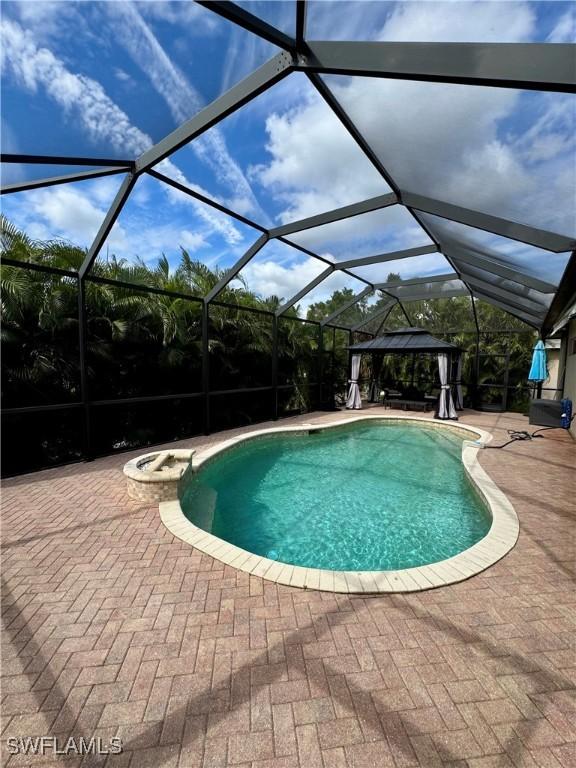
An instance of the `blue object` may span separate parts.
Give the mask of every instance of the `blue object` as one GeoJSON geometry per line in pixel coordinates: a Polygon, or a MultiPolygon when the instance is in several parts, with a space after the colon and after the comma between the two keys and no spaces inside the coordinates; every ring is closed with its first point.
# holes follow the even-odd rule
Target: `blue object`
{"type": "Polygon", "coordinates": [[[314,435],[275,434],[240,444],[212,459],[191,476],[182,489],[181,504],[185,517],[222,539],[252,553],[272,559],[275,550],[281,563],[335,570],[375,570],[404,568],[442,561],[472,546],[486,535],[491,525],[490,515],[468,479],[461,460],[463,438],[445,429],[373,421],[324,430],[314,435]],[[212,515],[203,514],[202,509],[207,503],[214,505],[212,515]]]}
{"type": "Polygon", "coordinates": [[[528,378],[529,381],[538,382],[543,382],[548,378],[547,359],[545,346],[542,340],[539,340],[535,346],[533,352],[532,362],[528,378]]]}
{"type": "Polygon", "coordinates": [[[572,401],[567,398],[561,400],[562,411],[561,422],[561,427],[565,429],[569,429],[570,427],[572,416],[572,401]]]}

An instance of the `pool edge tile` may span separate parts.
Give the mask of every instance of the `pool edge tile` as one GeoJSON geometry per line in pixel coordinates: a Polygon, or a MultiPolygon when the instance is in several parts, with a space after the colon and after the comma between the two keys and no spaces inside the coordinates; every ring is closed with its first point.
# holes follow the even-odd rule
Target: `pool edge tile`
{"type": "Polygon", "coordinates": [[[312,428],[325,430],[358,422],[375,420],[392,423],[421,422],[440,430],[445,429],[459,433],[463,440],[462,463],[471,485],[475,487],[492,515],[492,526],[485,537],[468,549],[444,561],[395,571],[334,571],[293,566],[250,553],[198,528],[184,516],[179,500],[159,502],[159,512],[163,524],[174,536],[215,559],[238,570],[292,587],[332,592],[357,594],[411,592],[421,591],[465,580],[487,569],[505,556],[517,544],[520,528],[518,518],[510,501],[478,462],[479,451],[493,439],[492,434],[472,425],[440,422],[426,417],[377,414],[347,414],[345,418],[328,423],[313,422],[283,427],[267,428],[232,437],[210,446],[196,454],[194,466],[198,468],[216,456],[245,441],[278,433],[302,433],[312,428]]]}

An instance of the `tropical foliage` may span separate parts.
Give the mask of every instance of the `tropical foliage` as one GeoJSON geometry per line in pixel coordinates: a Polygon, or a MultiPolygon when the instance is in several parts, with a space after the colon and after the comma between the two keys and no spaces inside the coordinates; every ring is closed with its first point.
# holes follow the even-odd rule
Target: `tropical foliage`
{"type": "MultiPolygon", "coordinates": [[[[53,272],[4,264],[1,268],[2,310],[2,391],[4,408],[81,402],[83,397],[102,404],[94,407],[93,430],[98,449],[103,451],[166,439],[204,429],[202,338],[203,304],[201,300],[222,278],[225,272],[194,261],[184,248],[174,269],[162,255],[153,266],[140,260],[133,265],[113,256],[97,262],[90,279],[85,282],[86,381],[81,388],[79,301],[77,272],[86,255],[86,250],[62,241],[34,241],[2,217],[0,239],[3,259],[47,267],[53,272]],[[164,404],[111,405],[119,401],[164,395],[164,404]]],[[[274,409],[272,386],[274,329],[273,312],[282,302],[281,296],[260,297],[238,277],[209,305],[208,334],[211,427],[220,428],[271,417],[274,409]],[[260,390],[252,393],[232,394],[243,389],[260,390]]],[[[308,409],[346,391],[349,332],[325,328],[321,341],[318,322],[352,299],[353,292],[346,288],[307,308],[307,322],[299,318],[297,306],[277,322],[278,353],[277,366],[279,415],[308,409]]],[[[414,302],[407,306],[411,323],[440,333],[456,329],[461,333],[449,337],[467,351],[464,380],[473,380],[476,333],[469,299],[461,298],[414,302]]],[[[523,387],[534,337],[531,331],[520,334],[487,334],[482,337],[480,383],[494,384],[506,353],[512,361],[509,385],[523,387]]],[[[381,295],[369,306],[366,298],[341,314],[338,323],[350,326],[377,314],[388,298],[381,295]]],[[[482,327],[491,330],[524,326],[496,308],[478,303],[477,310],[482,327]]],[[[409,324],[402,310],[396,305],[391,312],[364,326],[370,333],[409,324]]],[[[411,361],[398,358],[382,371],[382,380],[403,379],[412,376],[411,361]]],[[[416,381],[434,378],[436,371],[423,360],[415,366],[416,381]]],[[[388,282],[400,277],[390,274],[388,282]]]]}
{"type": "MultiPolygon", "coordinates": [[[[381,314],[381,309],[389,303],[389,299],[382,295],[370,307],[366,298],[339,316],[337,322],[346,325],[358,324],[370,317],[375,317],[362,325],[362,330],[374,335],[408,325],[423,328],[461,348],[464,352],[462,377],[467,403],[488,407],[505,403],[508,410],[525,410],[528,401],[527,376],[536,335],[525,323],[494,306],[478,300],[474,302],[480,333],[479,365],[476,371],[476,356],[478,337],[471,300],[466,296],[416,301],[394,306],[389,313],[381,314]]],[[[367,395],[369,382],[376,376],[379,387],[388,388],[413,387],[422,391],[433,389],[437,378],[437,362],[429,355],[389,356],[375,372],[370,357],[363,359],[361,374],[367,395]]],[[[321,319],[329,315],[352,298],[354,292],[348,288],[335,292],[328,300],[311,305],[308,311],[308,318],[321,319]]],[[[345,351],[348,340],[341,335],[339,343],[335,343],[336,363],[334,371],[337,392],[343,395],[346,386],[348,357],[345,351]]],[[[402,278],[397,273],[388,273],[385,283],[400,283],[402,278]]],[[[354,334],[354,341],[365,340],[360,334],[354,334]]]]}
{"type": "MultiPolygon", "coordinates": [[[[164,256],[152,267],[142,262],[132,265],[113,257],[98,263],[93,277],[85,282],[86,334],[86,385],[83,393],[80,379],[79,304],[77,271],[87,253],[69,243],[33,241],[2,218],[1,234],[2,258],[47,267],[55,272],[1,265],[2,308],[2,391],[4,408],[81,402],[83,394],[92,402],[102,403],[92,408],[91,440],[99,452],[168,439],[204,430],[206,405],[203,397],[202,300],[225,274],[194,261],[184,249],[177,267],[171,270],[164,256]],[[133,399],[163,395],[163,401],[136,403],[133,399]],[[112,405],[130,398],[131,404],[112,405]]],[[[271,387],[273,331],[271,312],[279,305],[279,297],[261,299],[237,279],[209,307],[208,334],[211,428],[222,428],[272,417],[275,408],[271,391],[233,395],[232,390],[271,387]]],[[[280,414],[298,412],[316,405],[319,326],[288,318],[278,324],[278,375],[281,388],[280,414]]],[[[63,452],[59,437],[41,436],[50,453],[63,452]]],[[[36,428],[44,418],[36,415],[27,419],[36,428]]]]}

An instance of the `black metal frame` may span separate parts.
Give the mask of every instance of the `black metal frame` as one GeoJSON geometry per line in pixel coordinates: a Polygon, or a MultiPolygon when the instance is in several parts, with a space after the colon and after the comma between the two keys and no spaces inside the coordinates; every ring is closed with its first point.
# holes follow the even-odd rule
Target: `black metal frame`
{"type": "MultiPolygon", "coordinates": [[[[331,73],[448,83],[567,92],[575,92],[572,45],[529,44],[315,42],[306,38],[306,1],[296,0],[296,34],[294,39],[230,1],[197,0],[201,5],[281,48],[281,52],[134,160],[3,154],[1,162],[95,167],[89,170],[4,186],[0,193],[6,194],[119,173],[126,175],[78,273],[4,259],[7,265],[74,278],[78,281],[79,355],[81,402],[5,410],[6,414],[82,407],[84,415],[84,457],[91,457],[91,413],[94,406],[203,397],[205,409],[204,432],[211,432],[210,397],[229,393],[210,390],[208,321],[211,304],[270,315],[273,330],[272,387],[239,389],[237,393],[269,390],[274,393],[274,418],[278,417],[278,391],[291,385],[278,385],[278,321],[284,318],[317,325],[319,358],[323,358],[323,328],[346,330],[350,335],[377,317],[373,315],[357,326],[338,325],[335,321],[346,310],[376,289],[394,302],[376,314],[387,316],[397,302],[411,326],[403,301],[419,300],[418,285],[424,278],[404,282],[414,286],[414,293],[401,299],[392,292],[393,286],[373,284],[355,272],[358,267],[435,252],[442,253],[455,273],[430,278],[425,282],[460,280],[469,293],[478,341],[481,333],[474,303],[475,296],[505,310],[534,328],[549,328],[558,313],[559,301],[554,301],[550,310],[513,290],[483,285],[466,271],[467,264],[535,290],[553,292],[557,286],[526,274],[483,253],[474,253],[439,235],[422,220],[421,213],[428,213],[554,252],[572,251],[576,245],[570,238],[401,190],[320,75],[331,73]],[[155,165],[297,70],[303,72],[363,153],[392,191],[388,194],[270,229],[162,174],[155,165]],[[206,297],[199,297],[103,278],[91,273],[95,260],[140,175],[145,173],[252,227],[260,236],[206,297]],[[103,282],[138,291],[176,296],[202,304],[202,392],[109,401],[92,401],[90,395],[86,364],[86,281],[103,282]],[[431,241],[431,245],[334,263],[289,239],[295,233],[394,205],[403,205],[431,241]],[[276,239],[327,265],[322,273],[274,312],[219,302],[217,297],[245,265],[272,239],[276,239]],[[337,269],[365,285],[347,305],[318,322],[295,318],[285,313],[337,269]]],[[[565,273],[574,274],[574,255],[565,273]]]]}
{"type": "MultiPolygon", "coordinates": [[[[18,269],[35,271],[54,276],[70,278],[76,281],[78,294],[78,331],[79,335],[78,362],[80,377],[80,399],[76,401],[17,407],[2,408],[2,416],[7,416],[73,410],[82,410],[82,459],[90,460],[99,455],[94,449],[92,438],[92,422],[95,408],[101,407],[122,406],[156,402],[171,402],[187,399],[203,399],[204,434],[209,435],[212,430],[210,415],[211,397],[266,392],[273,393],[274,406],[269,418],[273,420],[280,418],[278,403],[278,392],[296,388],[296,384],[278,384],[278,321],[282,319],[316,327],[318,336],[318,356],[321,357],[323,342],[323,327],[319,321],[301,318],[255,307],[215,300],[209,302],[201,297],[103,277],[89,274],[82,277],[79,273],[30,262],[23,262],[2,258],[2,264],[18,269]],[[147,395],[127,398],[93,399],[90,395],[90,385],[86,361],[87,339],[87,318],[86,283],[103,284],[146,294],[161,295],[183,299],[201,306],[202,363],[201,386],[197,391],[163,395],[147,395]],[[212,389],[210,385],[209,320],[209,310],[211,306],[262,315],[269,317],[274,331],[271,355],[271,385],[226,389],[212,389]]],[[[320,378],[316,381],[308,382],[309,386],[320,388],[325,383],[320,378]]]]}

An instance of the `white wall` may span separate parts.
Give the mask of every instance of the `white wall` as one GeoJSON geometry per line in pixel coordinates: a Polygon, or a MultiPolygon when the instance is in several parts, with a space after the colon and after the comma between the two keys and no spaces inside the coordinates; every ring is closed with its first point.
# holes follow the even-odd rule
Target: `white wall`
{"type": "Polygon", "coordinates": [[[559,340],[546,340],[547,365],[549,374],[549,378],[543,383],[542,399],[549,399],[551,400],[560,399],[560,393],[555,391],[561,384],[561,368],[564,357],[564,349],[559,340]]]}

